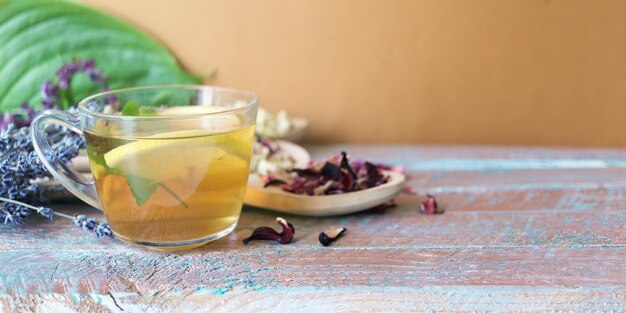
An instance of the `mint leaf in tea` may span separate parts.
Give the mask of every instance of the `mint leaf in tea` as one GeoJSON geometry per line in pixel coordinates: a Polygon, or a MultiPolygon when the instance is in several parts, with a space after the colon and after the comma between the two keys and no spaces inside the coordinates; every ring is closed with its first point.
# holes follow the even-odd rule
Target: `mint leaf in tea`
{"type": "Polygon", "coordinates": [[[122,109],[121,114],[124,116],[149,116],[156,115],[158,110],[153,107],[147,106],[141,106],[134,101],[132,100],[128,100],[122,109]]]}

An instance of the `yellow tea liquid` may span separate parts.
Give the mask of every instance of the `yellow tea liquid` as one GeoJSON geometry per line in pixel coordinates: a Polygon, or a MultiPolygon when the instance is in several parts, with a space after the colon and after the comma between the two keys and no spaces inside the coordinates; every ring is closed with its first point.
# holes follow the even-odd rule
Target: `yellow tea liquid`
{"type": "Polygon", "coordinates": [[[239,217],[247,182],[254,135],[254,126],[228,133],[200,130],[186,130],[169,132],[142,138],[124,138],[108,137],[86,132],[90,162],[101,204],[107,219],[115,233],[120,239],[130,242],[142,243],[157,248],[161,244],[180,243],[198,241],[215,236],[234,227],[239,217]]]}

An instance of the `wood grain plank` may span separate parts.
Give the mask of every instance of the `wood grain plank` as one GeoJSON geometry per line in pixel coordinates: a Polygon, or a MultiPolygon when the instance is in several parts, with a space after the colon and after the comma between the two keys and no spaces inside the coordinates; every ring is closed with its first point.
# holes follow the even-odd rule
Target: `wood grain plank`
{"type": "MultiPolygon", "coordinates": [[[[626,244],[626,212],[535,213],[527,215],[495,213],[475,214],[457,214],[450,212],[443,217],[422,215],[416,212],[416,208],[404,210],[400,208],[383,216],[373,213],[365,213],[357,217],[342,217],[311,221],[300,217],[290,217],[289,221],[296,226],[297,247],[308,249],[320,246],[317,237],[321,231],[340,226],[347,227],[349,231],[334,245],[345,247],[409,247],[413,248],[432,247],[556,247],[622,246],[626,244]]],[[[44,249],[67,250],[105,250],[125,252],[136,249],[117,242],[111,242],[107,239],[96,239],[78,229],[67,227],[61,230],[52,223],[37,227],[35,232],[12,231],[4,235],[5,240],[0,243],[0,250],[7,251],[31,250],[36,247],[44,249]]],[[[254,227],[261,225],[273,225],[274,214],[256,214],[243,219],[235,232],[224,239],[212,244],[215,249],[238,249],[243,247],[240,240],[248,235],[254,227]]]]}
{"type": "Polygon", "coordinates": [[[410,180],[409,185],[421,192],[441,193],[448,192],[481,192],[499,190],[534,190],[538,189],[551,190],[579,188],[589,189],[606,187],[619,188],[626,188],[626,168],[610,169],[562,169],[487,171],[454,171],[432,172],[409,172],[410,180]]]}
{"type": "Polygon", "coordinates": [[[626,210],[626,187],[606,186],[594,188],[572,188],[544,189],[540,188],[516,190],[514,189],[479,191],[461,191],[432,193],[438,196],[439,202],[452,212],[510,211],[552,211],[567,212],[619,210],[626,210]]]}
{"type": "MultiPolygon", "coordinates": [[[[418,201],[413,197],[403,197],[398,200],[399,207],[390,209],[385,213],[367,212],[331,218],[313,218],[293,216],[285,216],[296,227],[295,246],[301,249],[314,249],[319,247],[318,234],[322,231],[338,227],[348,227],[348,232],[334,246],[363,248],[382,247],[412,248],[439,247],[561,247],[626,246],[626,211],[597,210],[569,211],[550,210],[506,211],[458,211],[447,202],[448,198],[444,197],[441,203],[449,209],[445,214],[434,216],[421,215],[418,211],[418,201]]],[[[4,240],[0,241],[0,251],[14,251],[38,249],[70,251],[75,250],[132,252],[137,248],[107,239],[97,239],[63,220],[52,222],[39,219],[25,225],[0,225],[4,240]]],[[[249,235],[255,227],[266,225],[275,225],[274,219],[278,214],[258,209],[246,208],[234,233],[210,245],[214,249],[243,249],[242,239],[249,235]]]]}
{"type": "Polygon", "coordinates": [[[588,312],[592,311],[617,312],[626,310],[626,287],[596,287],[574,288],[481,286],[479,287],[451,287],[381,288],[371,287],[347,288],[318,288],[304,287],[298,288],[234,289],[226,293],[205,289],[169,294],[156,299],[152,296],[140,296],[135,293],[83,294],[0,295],[0,311],[7,312],[21,311],[54,312],[76,311],[82,312],[227,312],[386,312],[462,311],[467,312],[477,312],[503,310],[519,312],[568,311],[588,312]]]}
{"type": "Polygon", "coordinates": [[[403,248],[324,248],[305,250],[293,245],[277,246],[255,245],[240,249],[217,249],[213,251],[208,247],[181,254],[146,253],[141,251],[126,253],[99,251],[33,251],[0,252],[0,262],[5,265],[0,271],[0,292],[5,293],[81,293],[131,292],[143,295],[201,288],[211,288],[227,291],[237,287],[253,289],[257,288],[342,287],[366,286],[371,287],[477,286],[483,285],[565,287],[606,286],[623,286],[626,276],[623,262],[626,258],[626,247],[558,248],[488,248],[411,249],[403,248]]]}

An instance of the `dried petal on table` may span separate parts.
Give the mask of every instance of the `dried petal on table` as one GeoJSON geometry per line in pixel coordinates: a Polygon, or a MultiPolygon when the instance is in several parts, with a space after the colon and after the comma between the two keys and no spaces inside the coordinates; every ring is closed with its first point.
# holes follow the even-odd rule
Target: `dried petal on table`
{"type": "Polygon", "coordinates": [[[282,244],[287,244],[291,242],[293,238],[295,231],[294,227],[284,219],[279,216],[275,221],[282,227],[282,231],[283,232],[279,233],[274,229],[270,227],[264,226],[256,228],[250,236],[242,240],[244,244],[246,244],[251,241],[260,240],[270,240],[277,241],[282,244]]]}
{"type": "Polygon", "coordinates": [[[323,232],[320,233],[318,238],[319,238],[320,243],[324,246],[328,246],[333,242],[335,241],[344,234],[347,230],[347,228],[343,227],[323,232]]]}
{"type": "Polygon", "coordinates": [[[424,214],[440,214],[445,213],[443,209],[439,208],[435,197],[429,194],[427,194],[427,199],[421,203],[420,208],[420,212],[424,214]]]}

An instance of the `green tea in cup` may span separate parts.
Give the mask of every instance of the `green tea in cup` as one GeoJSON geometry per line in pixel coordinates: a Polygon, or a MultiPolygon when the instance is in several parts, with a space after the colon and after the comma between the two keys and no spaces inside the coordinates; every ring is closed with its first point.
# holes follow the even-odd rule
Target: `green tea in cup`
{"type": "Polygon", "coordinates": [[[257,98],[251,93],[220,88],[188,86],[139,87],[138,88],[107,92],[87,98],[79,104],[79,119],[68,113],[53,110],[43,113],[35,122],[34,138],[39,150],[44,156],[48,148],[44,126],[50,123],[62,124],[85,135],[93,179],[87,179],[58,163],[45,162],[53,174],[71,191],[90,204],[102,209],[116,236],[124,241],[162,250],[170,250],[191,248],[226,235],[236,226],[241,210],[249,172],[249,163],[252,151],[257,98]]]}

